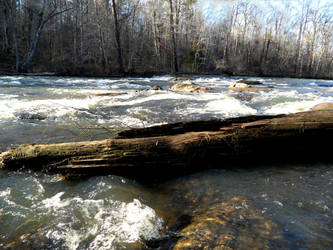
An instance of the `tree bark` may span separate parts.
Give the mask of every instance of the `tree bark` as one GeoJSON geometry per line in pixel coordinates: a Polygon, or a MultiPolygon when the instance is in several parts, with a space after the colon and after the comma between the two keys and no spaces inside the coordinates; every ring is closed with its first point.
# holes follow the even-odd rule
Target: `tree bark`
{"type": "Polygon", "coordinates": [[[178,73],[179,69],[178,66],[178,62],[177,47],[175,33],[174,13],[173,6],[173,0],[169,0],[170,16],[170,33],[172,42],[173,52],[173,68],[174,72],[172,73],[178,73]]]}
{"type": "Polygon", "coordinates": [[[12,28],[13,40],[15,48],[15,63],[16,71],[19,71],[19,66],[20,62],[18,42],[17,36],[16,17],[16,2],[14,1],[4,1],[5,6],[8,8],[9,14],[8,12],[9,17],[9,21],[12,28]]]}
{"type": "Polygon", "coordinates": [[[116,42],[117,46],[118,58],[119,69],[119,73],[122,74],[124,73],[123,61],[121,47],[120,34],[120,30],[118,21],[117,10],[115,0],[112,0],[112,5],[114,17],[115,33],[116,42]]]}
{"type": "Polygon", "coordinates": [[[43,0],[43,4],[41,9],[39,13],[38,14],[38,19],[37,24],[35,28],[33,38],[30,45],[28,52],[23,63],[21,67],[21,71],[24,73],[26,73],[27,72],[29,68],[34,54],[40,37],[42,31],[44,26],[48,20],[45,20],[44,17],[46,5],[46,1],[44,0],[43,0]]]}
{"type": "Polygon", "coordinates": [[[18,169],[23,167],[39,170],[64,173],[75,173],[92,175],[109,173],[129,177],[150,179],[157,176],[167,177],[212,167],[228,167],[237,164],[242,164],[247,166],[251,163],[260,163],[299,160],[310,160],[321,161],[331,156],[329,144],[333,138],[333,110],[318,110],[287,115],[269,116],[252,116],[222,120],[202,121],[164,125],[143,129],[135,129],[120,133],[116,138],[98,141],[68,143],[44,145],[22,145],[0,154],[0,166],[4,169],[18,169]]]}

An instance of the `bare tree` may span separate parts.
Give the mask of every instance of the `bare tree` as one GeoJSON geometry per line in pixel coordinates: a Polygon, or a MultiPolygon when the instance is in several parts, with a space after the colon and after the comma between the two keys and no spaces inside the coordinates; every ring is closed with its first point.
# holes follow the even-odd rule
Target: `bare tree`
{"type": "MultiPolygon", "coordinates": [[[[284,76],[315,77],[333,77],[333,19],[332,4],[318,0],[298,0],[297,4],[284,0],[277,4],[273,1],[250,2],[245,0],[219,1],[222,6],[212,22],[212,15],[207,17],[197,0],[32,0],[1,0],[0,5],[0,46],[3,65],[11,65],[11,70],[21,71],[36,70],[47,70],[62,71],[71,74],[89,74],[93,75],[114,73],[114,69],[118,69],[118,73],[131,72],[201,72],[243,74],[254,74],[284,76]]],[[[217,8],[213,5],[210,12],[217,8]]]]}
{"type": "Polygon", "coordinates": [[[68,10],[69,9],[62,10],[58,10],[57,2],[54,0],[55,1],[47,0],[42,0],[37,3],[35,1],[34,5],[39,7],[38,9],[34,9],[37,15],[37,19],[36,24],[34,28],[32,39],[27,53],[20,68],[20,71],[25,72],[27,72],[31,64],[32,59],[34,54],[43,29],[46,23],[52,19],[55,16],[63,12],[68,10]],[[50,8],[51,9],[47,9],[47,4],[50,8]]]}
{"type": "Polygon", "coordinates": [[[174,73],[177,73],[179,71],[178,64],[177,46],[175,34],[175,28],[174,15],[173,0],[169,0],[169,4],[170,14],[169,12],[170,18],[170,34],[172,43],[173,53],[173,69],[174,73]]]}
{"type": "Polygon", "coordinates": [[[117,48],[118,56],[119,72],[120,74],[124,74],[123,59],[122,54],[122,50],[120,36],[120,29],[119,25],[117,12],[117,8],[115,0],[112,0],[112,5],[114,20],[115,32],[115,36],[117,48]]]}
{"type": "Polygon", "coordinates": [[[8,11],[9,20],[12,28],[13,38],[15,49],[16,64],[15,65],[16,70],[19,71],[20,59],[18,44],[17,34],[16,19],[16,1],[14,0],[4,0],[4,3],[5,7],[8,11]]]}

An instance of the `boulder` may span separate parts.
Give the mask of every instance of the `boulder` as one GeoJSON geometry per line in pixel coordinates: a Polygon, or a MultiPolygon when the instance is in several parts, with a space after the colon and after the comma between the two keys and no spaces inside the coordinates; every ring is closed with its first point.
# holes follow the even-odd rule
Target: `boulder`
{"type": "Polygon", "coordinates": [[[329,93],[333,93],[333,88],[330,88],[325,91],[325,92],[329,93]]]}
{"type": "Polygon", "coordinates": [[[258,92],[261,90],[257,88],[254,88],[245,83],[244,83],[237,82],[233,84],[228,87],[229,90],[240,92],[258,92]]]}
{"type": "Polygon", "coordinates": [[[192,81],[195,79],[192,77],[175,77],[167,80],[169,81],[167,82],[180,81],[192,81]]]}
{"type": "Polygon", "coordinates": [[[250,86],[248,84],[240,82],[237,82],[228,87],[231,88],[249,88],[250,86]]]}
{"type": "Polygon", "coordinates": [[[194,83],[190,81],[183,81],[185,82],[177,83],[171,86],[170,90],[175,91],[179,91],[195,93],[206,93],[210,88],[206,86],[202,86],[194,83]]]}
{"type": "Polygon", "coordinates": [[[156,85],[152,87],[148,90],[153,90],[158,91],[159,90],[163,90],[163,88],[157,85],[156,85]]]}
{"type": "Polygon", "coordinates": [[[238,92],[250,92],[254,93],[262,91],[267,91],[273,87],[269,86],[257,87],[252,87],[252,86],[246,83],[242,82],[236,82],[232,84],[227,88],[230,90],[238,92]]]}
{"type": "Polygon", "coordinates": [[[323,103],[315,105],[315,106],[311,109],[315,111],[316,110],[322,110],[333,109],[333,103],[323,103]]]}

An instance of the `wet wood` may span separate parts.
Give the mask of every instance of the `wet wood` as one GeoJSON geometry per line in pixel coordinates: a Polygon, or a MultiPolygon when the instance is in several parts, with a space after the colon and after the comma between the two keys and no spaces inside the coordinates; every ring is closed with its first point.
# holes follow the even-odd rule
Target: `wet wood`
{"type": "Polygon", "coordinates": [[[331,151],[329,145],[333,138],[333,110],[318,110],[287,115],[269,116],[251,116],[222,120],[200,121],[162,125],[144,129],[136,129],[120,133],[117,138],[98,141],[78,142],[44,145],[22,145],[0,154],[0,164],[2,168],[9,169],[28,168],[65,173],[82,173],[92,175],[108,173],[138,178],[140,177],[151,178],[158,175],[167,176],[182,174],[184,172],[213,167],[228,167],[239,163],[247,165],[251,162],[279,161],[283,159],[289,161],[293,159],[312,159],[322,161],[325,157],[329,158],[331,151]]]}

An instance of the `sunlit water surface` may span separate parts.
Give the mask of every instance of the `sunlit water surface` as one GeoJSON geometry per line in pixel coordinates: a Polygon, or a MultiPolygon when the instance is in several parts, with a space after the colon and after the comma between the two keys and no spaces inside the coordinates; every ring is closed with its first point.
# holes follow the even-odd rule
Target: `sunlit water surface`
{"type": "MultiPolygon", "coordinates": [[[[251,224],[267,222],[267,230],[273,233],[268,234],[261,230],[258,237],[265,236],[265,248],[333,249],[333,164],[319,163],[314,165],[304,165],[262,166],[229,170],[212,170],[148,186],[120,177],[112,176],[94,177],[81,180],[64,180],[61,176],[29,172],[7,172],[0,169],[0,248],[9,247],[17,248],[94,249],[140,248],[148,242],[161,236],[183,215],[199,218],[216,207],[222,210],[229,201],[241,200],[241,206],[235,205],[237,212],[236,223],[226,223],[232,233],[226,238],[224,244],[235,248],[251,244],[251,224]],[[247,226],[243,226],[242,238],[239,231],[244,220],[247,226]],[[247,215],[257,220],[248,220],[247,215]]],[[[257,93],[236,93],[226,88],[238,78],[196,76],[194,83],[212,87],[209,93],[181,93],[168,90],[172,83],[167,81],[170,77],[108,79],[86,78],[0,76],[0,152],[21,143],[46,143],[111,138],[122,128],[143,127],[172,122],[204,119],[223,118],[256,114],[270,114],[291,113],[310,110],[314,105],[325,102],[333,102],[333,81],[279,78],[280,79],[252,78],[272,87],[269,91],[257,93]],[[154,85],[160,85],[164,90],[160,91],[147,90],[154,85]],[[116,96],[97,96],[109,92],[122,93],[116,96]]],[[[203,235],[209,231],[211,235],[220,235],[225,226],[202,227],[203,235]]],[[[207,238],[205,243],[209,246],[217,245],[218,239],[207,238]]]]}

